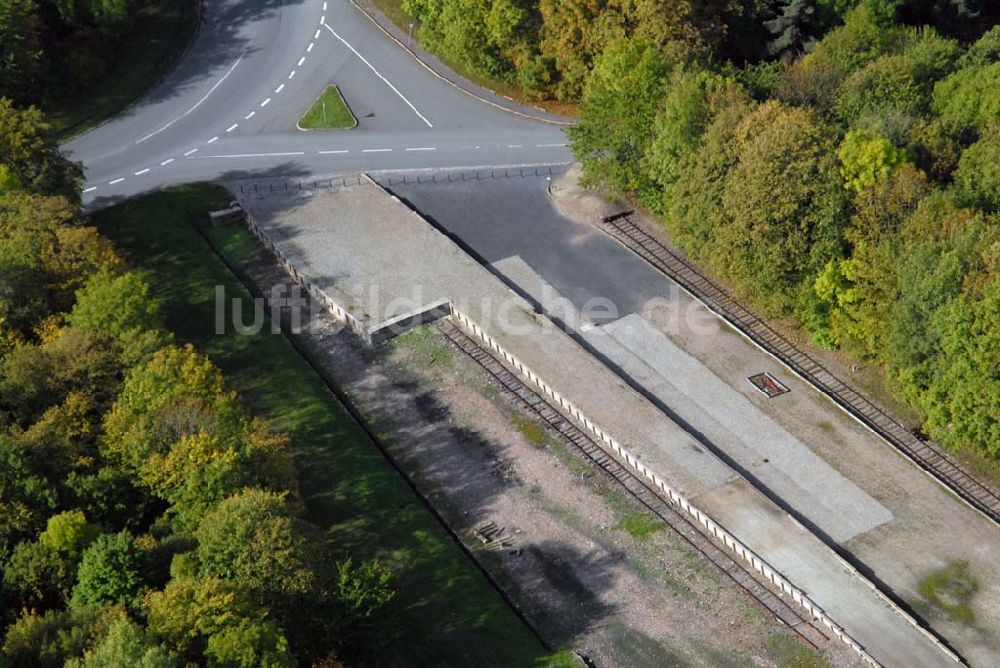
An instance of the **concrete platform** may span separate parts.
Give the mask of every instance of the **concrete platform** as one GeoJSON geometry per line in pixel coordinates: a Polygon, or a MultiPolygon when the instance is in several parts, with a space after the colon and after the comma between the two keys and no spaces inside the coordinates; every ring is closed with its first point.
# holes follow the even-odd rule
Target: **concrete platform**
{"type": "MultiPolygon", "coordinates": [[[[785,513],[660,410],[562,332],[423,219],[373,185],[335,191],[303,192],[241,202],[254,220],[298,270],[349,310],[360,321],[370,328],[442,300],[450,300],[492,336],[629,449],[660,476],[724,526],[825,609],[829,615],[885,666],[954,666],[952,659],[902,614],[873,592],[869,583],[844,564],[826,545],[785,513]]],[[[883,507],[847,488],[870,509],[870,516],[842,525],[846,534],[885,516],[883,507]]],[[[791,479],[798,464],[777,472],[791,479]]],[[[830,476],[824,483],[838,489],[842,481],[830,476]]]]}

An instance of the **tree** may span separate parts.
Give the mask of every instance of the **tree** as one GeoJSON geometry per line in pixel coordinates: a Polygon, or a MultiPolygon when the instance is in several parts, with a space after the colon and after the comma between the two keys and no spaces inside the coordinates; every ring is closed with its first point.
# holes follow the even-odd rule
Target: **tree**
{"type": "Polygon", "coordinates": [[[132,668],[179,668],[181,664],[178,658],[166,648],[153,642],[139,625],[133,621],[125,614],[121,614],[110,623],[106,634],[94,648],[89,650],[82,658],[75,658],[66,663],[66,668],[117,668],[125,666],[132,668]]]}
{"type": "Polygon", "coordinates": [[[1,0],[0,5],[0,97],[20,97],[38,81],[43,69],[43,52],[41,43],[42,25],[35,0],[1,0]]]}
{"type": "Polygon", "coordinates": [[[201,577],[219,577],[233,581],[255,594],[262,603],[292,600],[313,594],[317,580],[314,568],[318,561],[316,546],[320,541],[305,523],[297,519],[284,494],[255,489],[247,489],[225,500],[203,517],[194,533],[198,546],[196,553],[201,577]]]}
{"type": "Polygon", "coordinates": [[[1000,122],[1000,61],[991,65],[967,67],[956,72],[935,85],[933,95],[933,107],[936,112],[972,128],[984,128],[988,125],[1000,122]]]}
{"type": "Polygon", "coordinates": [[[266,618],[267,611],[255,605],[245,591],[234,584],[218,578],[199,579],[187,577],[171,580],[162,592],[155,592],[148,597],[148,630],[154,637],[162,639],[177,651],[195,660],[204,657],[216,658],[222,663],[233,661],[242,666],[268,665],[281,666],[291,661],[287,643],[282,631],[266,618]]]}
{"type": "Polygon", "coordinates": [[[48,127],[43,121],[41,112],[37,108],[17,109],[9,99],[0,98],[0,163],[6,166],[21,185],[32,193],[59,196],[78,204],[83,176],[81,167],[65,158],[58,147],[47,135],[48,127]]]}
{"type": "Polygon", "coordinates": [[[39,536],[39,543],[52,551],[75,560],[79,558],[83,552],[100,534],[100,527],[94,524],[89,523],[83,513],[78,510],[71,510],[54,515],[49,518],[46,528],[39,536]]]}
{"type": "Polygon", "coordinates": [[[136,547],[130,533],[124,530],[115,534],[104,534],[97,538],[84,552],[77,573],[77,580],[72,592],[72,605],[77,606],[98,606],[111,603],[124,603],[131,606],[136,604],[143,588],[142,563],[142,555],[136,547]]]}
{"type": "Polygon", "coordinates": [[[741,122],[735,133],[736,164],[726,175],[721,199],[728,221],[715,236],[714,262],[772,311],[787,310],[801,281],[819,271],[829,260],[841,255],[846,202],[832,154],[833,136],[813,114],[772,101],[764,104],[741,122]]]}
{"type": "Polygon", "coordinates": [[[620,192],[649,191],[652,185],[644,175],[640,165],[646,148],[653,137],[654,119],[662,98],[667,65],[660,53],[646,40],[618,40],[610,45],[597,61],[584,91],[579,123],[569,130],[574,153],[582,163],[587,182],[600,184],[620,192]]]}
{"type": "Polygon", "coordinates": [[[982,137],[963,152],[954,176],[956,185],[962,190],[970,202],[992,211],[1000,211],[1000,123],[986,129],[982,137]]]}
{"type": "Polygon", "coordinates": [[[101,637],[109,622],[117,616],[118,611],[101,609],[63,610],[51,610],[44,613],[29,612],[22,615],[7,631],[3,644],[3,659],[18,668],[62,668],[70,661],[82,655],[87,648],[93,646],[95,639],[101,637]]]}
{"type": "Polygon", "coordinates": [[[864,130],[855,130],[847,133],[837,152],[841,163],[841,173],[847,188],[859,192],[874,185],[889,174],[897,166],[907,160],[905,151],[894,146],[888,139],[864,130]]]}
{"type": "Polygon", "coordinates": [[[814,45],[816,41],[813,34],[816,29],[812,24],[815,19],[816,9],[814,0],[785,0],[778,15],[773,19],[764,22],[765,26],[773,37],[766,45],[768,54],[779,57],[783,62],[790,62],[800,56],[814,45]]]}
{"type": "Polygon", "coordinates": [[[38,542],[24,541],[15,546],[8,561],[4,566],[3,581],[8,592],[16,594],[11,608],[47,609],[59,607],[68,599],[75,574],[76,562],[67,555],[58,552],[38,542]]]}

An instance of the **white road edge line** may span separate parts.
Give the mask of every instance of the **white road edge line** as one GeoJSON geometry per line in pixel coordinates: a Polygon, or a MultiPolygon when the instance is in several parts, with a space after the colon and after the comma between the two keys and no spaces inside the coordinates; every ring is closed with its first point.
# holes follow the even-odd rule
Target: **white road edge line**
{"type": "Polygon", "coordinates": [[[284,89],[285,85],[286,84],[282,83],[275,89],[274,93],[277,94],[281,92],[284,89]]]}
{"type": "Polygon", "coordinates": [[[205,143],[207,144],[211,144],[218,140],[218,136],[214,136],[205,143]]]}
{"type": "Polygon", "coordinates": [[[194,148],[184,153],[185,158],[186,157],[189,156],[198,151],[198,148],[194,148]]]}
{"type": "Polygon", "coordinates": [[[390,152],[394,149],[388,148],[380,148],[378,149],[363,149],[361,153],[375,153],[390,152]]]}
{"type": "Polygon", "coordinates": [[[96,186],[92,186],[92,187],[87,188],[82,191],[84,193],[88,193],[96,190],[97,188],[96,186]]]}
{"type": "Polygon", "coordinates": [[[196,159],[236,158],[268,157],[279,156],[283,156],[304,155],[306,152],[299,151],[297,152],[279,152],[259,153],[237,154],[226,154],[206,155],[200,156],[196,159]]]}
{"type": "Polygon", "coordinates": [[[139,144],[172,126],[176,122],[187,116],[200,106],[232,73],[245,56],[246,52],[245,50],[222,78],[218,80],[203,97],[182,115],[172,120],[157,130],[139,139],[134,143],[139,144]]]}
{"type": "Polygon", "coordinates": [[[243,118],[246,120],[248,120],[254,116],[256,112],[254,111],[252,111],[243,118]]]}
{"type": "Polygon", "coordinates": [[[175,158],[170,158],[166,160],[161,162],[159,166],[165,166],[173,162],[175,158]]]}
{"type": "Polygon", "coordinates": [[[320,154],[345,154],[349,153],[349,150],[321,150],[317,152],[320,154]]]}
{"type": "Polygon", "coordinates": [[[263,101],[260,105],[261,108],[265,107],[270,103],[271,99],[269,96],[268,98],[263,101]]]}
{"type": "Polygon", "coordinates": [[[407,148],[404,150],[409,151],[435,151],[437,147],[416,147],[412,148],[407,148]]]}
{"type": "Polygon", "coordinates": [[[374,66],[368,61],[352,46],[328,25],[324,25],[328,30],[360,59],[401,98],[428,127],[433,127],[429,120],[420,113],[416,108],[391,82],[378,72],[374,66]]]}
{"type": "Polygon", "coordinates": [[[228,128],[227,128],[226,132],[229,133],[236,129],[238,126],[239,125],[234,123],[233,125],[228,128]]]}
{"type": "Polygon", "coordinates": [[[144,168],[144,169],[134,172],[135,177],[136,176],[140,176],[145,174],[149,172],[151,170],[148,168],[144,168]]]}
{"type": "Polygon", "coordinates": [[[109,185],[114,185],[122,182],[126,179],[120,177],[113,180],[109,181],[109,185]]]}

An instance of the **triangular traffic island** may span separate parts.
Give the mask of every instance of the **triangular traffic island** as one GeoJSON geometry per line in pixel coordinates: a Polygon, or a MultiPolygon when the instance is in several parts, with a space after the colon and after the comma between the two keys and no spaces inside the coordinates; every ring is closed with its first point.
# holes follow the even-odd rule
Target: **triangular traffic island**
{"type": "Polygon", "coordinates": [[[299,120],[297,124],[300,130],[316,130],[349,129],[356,127],[358,122],[336,85],[329,85],[317,99],[306,113],[299,120]]]}

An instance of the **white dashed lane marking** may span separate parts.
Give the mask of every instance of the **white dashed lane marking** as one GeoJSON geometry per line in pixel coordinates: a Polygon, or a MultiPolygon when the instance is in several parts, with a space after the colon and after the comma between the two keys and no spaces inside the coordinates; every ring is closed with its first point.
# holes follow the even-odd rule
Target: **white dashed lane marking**
{"type": "Polygon", "coordinates": [[[186,157],[191,155],[197,152],[198,150],[199,149],[195,148],[184,153],[185,158],[186,157]]]}
{"type": "Polygon", "coordinates": [[[317,29],[314,35],[314,40],[319,38],[321,34],[321,29],[317,29]]]}
{"type": "Polygon", "coordinates": [[[92,186],[83,190],[83,193],[87,193],[95,191],[97,188],[96,186],[92,186]]]}
{"type": "Polygon", "coordinates": [[[404,150],[409,151],[435,151],[437,147],[415,147],[411,148],[407,148],[404,150]]]}
{"type": "Polygon", "coordinates": [[[284,89],[285,85],[286,84],[281,84],[275,89],[274,93],[277,94],[281,92],[284,89]]]}
{"type": "Polygon", "coordinates": [[[303,155],[306,153],[302,151],[297,151],[293,152],[278,152],[258,153],[236,154],[220,154],[199,156],[197,159],[238,158],[270,157],[281,156],[290,156],[303,155]]]}
{"type": "Polygon", "coordinates": [[[263,101],[260,105],[261,108],[265,107],[271,102],[271,98],[269,97],[263,101]]]}
{"type": "Polygon", "coordinates": [[[160,167],[165,166],[173,162],[175,158],[170,158],[160,163],[160,167]]]}
{"type": "Polygon", "coordinates": [[[217,141],[218,140],[218,136],[214,136],[205,143],[207,144],[211,144],[217,141]]]}
{"type": "Polygon", "coordinates": [[[320,154],[345,154],[349,153],[349,150],[321,150],[317,152],[320,154]]]}
{"type": "Polygon", "coordinates": [[[311,52],[314,47],[314,42],[310,42],[307,48],[307,53],[311,52]]]}
{"type": "Polygon", "coordinates": [[[379,148],[377,149],[363,149],[361,153],[375,153],[390,152],[394,149],[388,148],[379,148]]]}
{"type": "Polygon", "coordinates": [[[140,176],[145,174],[149,172],[151,170],[148,168],[144,168],[144,169],[134,172],[135,177],[136,176],[140,176]]]}
{"type": "Polygon", "coordinates": [[[245,116],[244,117],[245,120],[248,120],[254,116],[256,112],[255,111],[251,111],[250,113],[245,116]]]}
{"type": "Polygon", "coordinates": [[[326,11],[327,9],[327,2],[323,2],[322,8],[323,6],[323,11],[326,11]]]}
{"type": "Polygon", "coordinates": [[[120,177],[120,178],[115,179],[108,182],[110,186],[111,185],[115,185],[124,181],[125,179],[120,177]]]}
{"type": "Polygon", "coordinates": [[[233,125],[228,128],[227,128],[226,132],[229,133],[236,129],[238,126],[238,124],[233,124],[233,125]]]}
{"type": "Polygon", "coordinates": [[[564,143],[551,143],[549,144],[536,144],[536,147],[564,147],[568,145],[564,143]]]}
{"type": "Polygon", "coordinates": [[[288,79],[290,80],[295,77],[296,72],[295,70],[292,70],[288,76],[288,79]]]}
{"type": "Polygon", "coordinates": [[[297,67],[301,67],[304,62],[305,62],[305,57],[303,56],[302,58],[301,56],[297,64],[297,67]]]}

